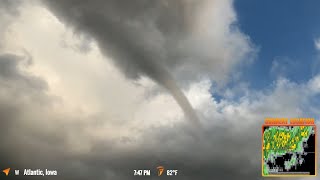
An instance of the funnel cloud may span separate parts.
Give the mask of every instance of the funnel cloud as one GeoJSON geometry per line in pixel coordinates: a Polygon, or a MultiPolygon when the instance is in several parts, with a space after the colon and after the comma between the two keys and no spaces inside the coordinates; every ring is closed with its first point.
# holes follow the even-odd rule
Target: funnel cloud
{"type": "Polygon", "coordinates": [[[80,2],[68,1],[48,1],[49,6],[57,15],[61,20],[74,28],[76,33],[84,34],[88,34],[96,40],[102,52],[107,56],[112,58],[123,73],[129,78],[136,79],[142,76],[147,76],[169,91],[180,106],[189,120],[199,125],[197,116],[185,95],[180,89],[172,76],[166,68],[179,62],[173,57],[176,56],[169,48],[177,49],[178,43],[174,41],[180,41],[187,33],[189,20],[187,17],[191,11],[191,7],[194,3],[186,1],[139,1],[121,2],[114,0],[107,1],[93,1],[89,3],[84,1],[80,2]],[[182,36],[181,39],[173,38],[177,36],[182,36]]]}

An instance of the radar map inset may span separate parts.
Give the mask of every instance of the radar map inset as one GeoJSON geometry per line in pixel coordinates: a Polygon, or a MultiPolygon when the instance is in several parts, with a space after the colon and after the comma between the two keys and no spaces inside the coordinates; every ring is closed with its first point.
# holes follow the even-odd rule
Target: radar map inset
{"type": "Polygon", "coordinates": [[[262,176],[282,176],[311,175],[315,175],[315,168],[316,164],[315,159],[316,155],[315,142],[316,127],[313,125],[300,126],[288,125],[264,125],[262,129],[262,135],[263,133],[262,141],[262,176]]]}

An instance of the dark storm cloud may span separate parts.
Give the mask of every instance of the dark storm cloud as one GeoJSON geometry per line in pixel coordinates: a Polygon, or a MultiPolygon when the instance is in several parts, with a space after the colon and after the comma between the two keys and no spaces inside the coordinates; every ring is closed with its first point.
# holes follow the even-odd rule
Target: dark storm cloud
{"type": "Polygon", "coordinates": [[[21,66],[27,66],[31,61],[30,57],[26,56],[9,53],[5,53],[0,55],[0,131],[0,140],[1,144],[0,153],[0,168],[3,169],[8,167],[15,168],[21,168],[21,165],[31,163],[29,162],[23,162],[21,156],[27,156],[23,151],[27,149],[29,145],[26,144],[26,149],[23,148],[24,144],[21,144],[24,134],[23,132],[29,130],[24,130],[19,126],[19,122],[31,120],[24,116],[29,108],[37,112],[36,105],[48,104],[48,100],[44,93],[47,88],[46,82],[37,77],[29,75],[21,70],[21,66]]]}
{"type": "Polygon", "coordinates": [[[79,157],[88,167],[100,169],[104,169],[106,173],[105,176],[111,178],[113,174],[120,179],[169,179],[173,178],[178,180],[182,179],[186,180],[199,179],[209,180],[210,179],[247,179],[245,180],[261,179],[260,162],[260,146],[259,142],[260,136],[260,126],[258,123],[239,131],[234,131],[228,127],[223,125],[219,127],[214,127],[203,132],[201,141],[192,141],[182,128],[180,123],[177,127],[172,128],[164,127],[154,128],[146,131],[143,141],[138,149],[131,151],[124,150],[108,154],[108,148],[97,144],[97,148],[89,156],[79,157]],[[161,165],[168,169],[179,169],[179,177],[156,177],[156,166],[161,165]],[[151,169],[153,174],[152,177],[145,178],[141,177],[133,177],[133,169],[151,169]]]}
{"type": "MultiPolygon", "coordinates": [[[[73,134],[83,128],[83,126],[79,127],[79,123],[70,125],[65,121],[72,118],[70,116],[54,113],[53,104],[61,106],[59,98],[47,95],[48,84],[44,80],[25,71],[32,63],[32,58],[27,54],[20,54],[4,53],[0,55],[0,140],[1,144],[0,149],[0,170],[11,167],[11,172],[10,177],[6,177],[1,171],[0,178],[15,179],[78,179],[76,173],[69,173],[73,176],[69,177],[67,171],[64,176],[54,177],[14,176],[14,169],[20,169],[20,174],[23,174],[24,168],[39,169],[45,169],[66,170],[71,169],[77,172],[79,168],[72,169],[74,165],[79,161],[75,159],[68,161],[68,150],[66,147],[66,139],[69,134],[73,134]]],[[[80,171],[84,169],[80,168],[80,171]]]]}
{"type": "Polygon", "coordinates": [[[192,19],[190,17],[197,12],[198,4],[193,1],[131,1],[123,2],[114,0],[102,1],[47,1],[48,6],[57,16],[61,20],[74,28],[76,32],[89,34],[98,42],[100,49],[105,55],[113,57],[113,59],[118,66],[127,77],[135,79],[142,75],[146,75],[164,87],[168,89],[185,113],[187,117],[197,124],[198,120],[189,102],[171,75],[170,70],[174,69],[184,58],[178,47],[187,36],[191,28],[192,19]]]}

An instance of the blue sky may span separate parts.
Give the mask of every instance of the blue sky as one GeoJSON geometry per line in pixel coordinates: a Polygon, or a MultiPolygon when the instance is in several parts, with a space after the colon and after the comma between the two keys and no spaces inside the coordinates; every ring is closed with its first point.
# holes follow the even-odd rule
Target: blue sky
{"type": "Polygon", "coordinates": [[[319,21],[320,13],[319,9],[320,5],[320,1],[315,0],[303,1],[294,0],[286,1],[278,1],[274,0],[268,1],[244,0],[235,2],[235,8],[238,18],[238,24],[242,32],[248,35],[255,46],[259,48],[258,55],[252,65],[243,71],[244,75],[243,78],[250,83],[250,87],[254,89],[260,89],[265,88],[276,79],[277,76],[271,73],[272,64],[275,59],[280,63],[280,71],[284,71],[283,75],[291,81],[300,83],[306,81],[311,78],[313,74],[317,73],[317,69],[311,68],[317,58],[317,53],[314,44],[314,39],[319,37],[320,33],[320,25],[319,21]]]}

